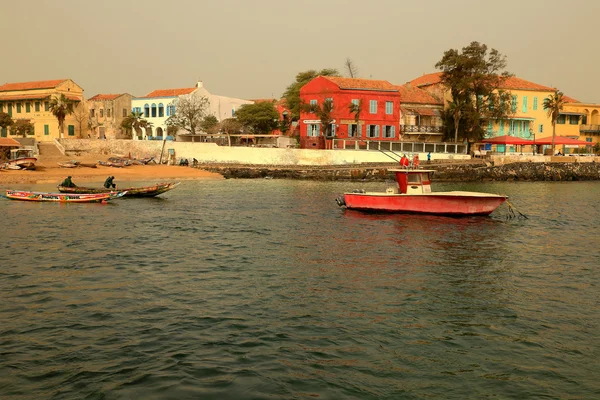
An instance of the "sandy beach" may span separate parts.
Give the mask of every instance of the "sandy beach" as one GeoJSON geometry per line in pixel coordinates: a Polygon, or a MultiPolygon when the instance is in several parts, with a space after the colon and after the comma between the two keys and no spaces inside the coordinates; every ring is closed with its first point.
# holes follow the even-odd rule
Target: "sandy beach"
{"type": "MultiPolygon", "coordinates": [[[[132,181],[154,181],[208,179],[224,179],[222,175],[195,168],[187,167],[152,164],[146,165],[135,165],[122,168],[108,167],[98,165],[97,168],[82,167],[72,168],[61,168],[57,162],[65,162],[73,159],[65,156],[58,158],[40,156],[36,164],[36,170],[0,170],[0,185],[13,184],[61,183],[67,176],[71,176],[74,183],[80,185],[81,183],[94,184],[93,186],[101,186],[107,176],[115,176],[115,182],[118,186],[121,182],[132,181]]],[[[99,160],[106,161],[109,156],[89,154],[75,159],[82,163],[94,163],[99,160]]]]}

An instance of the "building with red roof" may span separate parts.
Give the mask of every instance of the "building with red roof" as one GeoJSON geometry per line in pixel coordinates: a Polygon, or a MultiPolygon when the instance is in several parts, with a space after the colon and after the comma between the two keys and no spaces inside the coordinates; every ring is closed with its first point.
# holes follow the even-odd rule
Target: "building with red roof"
{"type": "MultiPolygon", "coordinates": [[[[25,120],[33,125],[33,131],[27,135],[39,141],[49,141],[60,137],[57,120],[51,112],[49,107],[51,98],[63,95],[74,102],[77,110],[84,109],[83,89],[70,79],[52,80],[0,84],[0,112],[5,112],[14,120],[25,120]]],[[[81,137],[81,133],[74,114],[66,116],[64,124],[66,137],[81,137]]],[[[9,128],[1,128],[0,137],[7,137],[13,134],[9,128]]]]}
{"type": "Polygon", "coordinates": [[[441,114],[444,106],[443,101],[425,90],[406,84],[398,87],[401,105],[400,112],[400,129],[403,139],[408,141],[427,142],[440,142],[443,137],[443,122],[441,118],[441,114]]]}
{"type": "Polygon", "coordinates": [[[311,112],[307,110],[302,111],[299,119],[300,144],[301,148],[331,148],[334,142],[330,139],[355,139],[386,141],[397,141],[400,133],[399,127],[400,115],[400,95],[398,87],[387,81],[324,76],[319,76],[310,81],[300,89],[300,96],[302,103],[318,108],[323,106],[327,100],[332,101],[332,109],[330,114],[331,122],[330,126],[322,126],[322,122],[315,112],[311,112]]]}

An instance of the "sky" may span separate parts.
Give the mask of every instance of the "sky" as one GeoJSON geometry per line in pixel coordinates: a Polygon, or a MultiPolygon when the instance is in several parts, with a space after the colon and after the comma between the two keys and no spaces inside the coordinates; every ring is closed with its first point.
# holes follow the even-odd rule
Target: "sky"
{"type": "Polygon", "coordinates": [[[212,94],[248,99],[279,98],[298,72],[314,69],[336,68],[343,73],[345,59],[352,59],[361,78],[386,80],[400,85],[427,73],[436,72],[435,65],[448,49],[461,49],[475,40],[507,56],[507,70],[519,77],[540,84],[553,87],[582,102],[600,103],[600,36],[597,32],[600,13],[600,0],[502,0],[273,0],[104,0],[100,1],[62,0],[5,1],[0,6],[0,33],[4,48],[0,69],[0,83],[61,79],[71,79],[84,89],[84,96],[88,98],[100,93],[128,93],[141,97],[156,89],[193,87],[199,79],[212,94]]]}

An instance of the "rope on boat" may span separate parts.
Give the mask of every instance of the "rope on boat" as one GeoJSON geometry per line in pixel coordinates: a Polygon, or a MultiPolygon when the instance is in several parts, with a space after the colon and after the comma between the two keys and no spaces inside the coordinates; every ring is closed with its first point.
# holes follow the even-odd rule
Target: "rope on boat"
{"type": "Polygon", "coordinates": [[[526,215],[519,211],[512,203],[507,200],[504,202],[506,203],[508,207],[508,211],[507,220],[516,219],[514,218],[521,219],[529,219],[526,215]]]}

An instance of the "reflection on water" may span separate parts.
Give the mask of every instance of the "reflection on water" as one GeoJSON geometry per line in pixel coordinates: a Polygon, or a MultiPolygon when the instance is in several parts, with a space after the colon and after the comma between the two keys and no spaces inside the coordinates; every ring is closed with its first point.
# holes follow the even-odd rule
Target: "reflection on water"
{"type": "Polygon", "coordinates": [[[339,209],[333,200],[338,194],[361,184],[259,180],[185,182],[159,199],[123,199],[110,204],[52,204],[0,201],[7,231],[0,245],[0,291],[4,300],[0,306],[0,398],[314,398],[461,398],[504,397],[597,398],[594,355],[598,325],[598,234],[598,183],[443,184],[435,189],[475,190],[505,193],[531,219],[507,221],[502,207],[489,217],[457,218],[407,215],[367,214],[339,209]]]}

